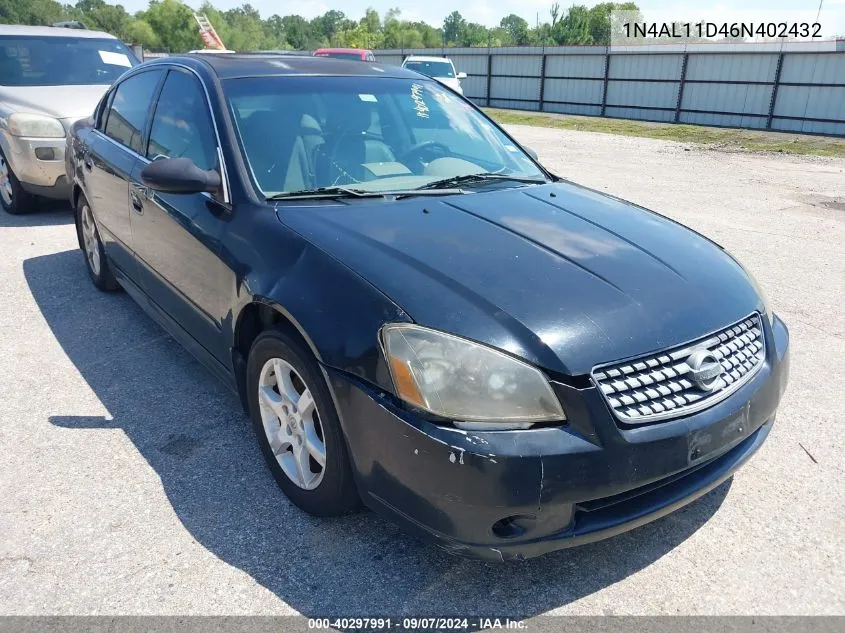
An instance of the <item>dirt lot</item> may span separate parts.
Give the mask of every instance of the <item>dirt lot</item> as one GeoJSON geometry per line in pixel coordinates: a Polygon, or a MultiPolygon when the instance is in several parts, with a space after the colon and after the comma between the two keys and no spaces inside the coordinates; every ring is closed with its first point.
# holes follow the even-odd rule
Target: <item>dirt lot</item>
{"type": "Polygon", "coordinates": [[[680,512],[615,539],[519,564],[491,565],[458,559],[412,540],[370,512],[338,520],[312,519],[291,506],[275,487],[236,400],[123,295],[99,295],[88,282],[68,211],[61,207],[21,219],[0,213],[0,578],[0,614],[191,614],[302,613],[308,615],[462,614],[530,616],[546,612],[588,614],[656,613],[845,614],[845,479],[843,454],[845,361],[845,160],[710,151],[658,140],[515,126],[511,130],[560,175],[652,208],[693,227],[732,250],[758,278],[792,333],[792,379],[774,429],[765,447],[733,480],[680,512]]]}

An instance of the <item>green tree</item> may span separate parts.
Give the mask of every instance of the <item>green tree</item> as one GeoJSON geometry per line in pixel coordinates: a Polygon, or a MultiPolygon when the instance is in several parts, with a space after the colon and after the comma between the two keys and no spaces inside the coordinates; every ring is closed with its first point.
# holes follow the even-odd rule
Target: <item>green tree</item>
{"type": "Polygon", "coordinates": [[[171,52],[182,52],[203,47],[192,9],[177,0],[151,0],[147,10],[136,15],[148,23],[159,38],[161,47],[171,52]]]}
{"type": "Polygon", "coordinates": [[[500,27],[506,30],[513,44],[520,45],[526,45],[530,43],[529,30],[529,26],[526,20],[515,14],[510,14],[501,20],[500,27]]]}
{"type": "Polygon", "coordinates": [[[459,45],[467,47],[473,47],[488,46],[490,41],[488,28],[478,23],[467,23],[460,34],[459,45]]]}
{"type": "Polygon", "coordinates": [[[314,40],[309,22],[302,17],[297,15],[290,15],[282,17],[282,22],[286,39],[287,41],[294,50],[306,50],[312,47],[314,40]]]}
{"type": "Polygon", "coordinates": [[[466,27],[466,21],[458,11],[454,11],[444,19],[443,28],[444,39],[447,44],[455,44],[460,40],[462,32],[466,27]]]}
{"type": "Polygon", "coordinates": [[[13,24],[48,25],[71,17],[68,10],[64,6],[53,0],[0,0],[0,23],[13,24]]]}

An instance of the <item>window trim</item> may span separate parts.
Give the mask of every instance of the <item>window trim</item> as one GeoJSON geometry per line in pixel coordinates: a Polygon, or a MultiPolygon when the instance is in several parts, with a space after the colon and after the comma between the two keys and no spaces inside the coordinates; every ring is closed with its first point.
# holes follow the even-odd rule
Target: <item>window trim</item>
{"type": "MultiPolygon", "coordinates": [[[[160,99],[166,85],[168,79],[172,73],[177,73],[191,78],[192,74],[178,68],[170,68],[166,74],[164,79],[158,88],[155,99],[155,103],[151,109],[150,116],[150,120],[145,135],[146,141],[143,148],[143,156],[149,161],[155,160],[148,157],[151,140],[151,136],[156,114],[160,103],[160,99]]],[[[219,151],[220,146],[215,135],[214,142],[215,140],[214,153],[219,162],[220,158],[219,151]]],[[[210,117],[209,119],[212,129],[214,129],[214,120],[210,117]]],[[[204,99],[201,92],[200,97],[204,99]]],[[[201,81],[197,81],[201,86],[201,81]]],[[[208,106],[206,101],[207,110],[208,106]]]]}
{"type": "MultiPolygon", "coordinates": [[[[111,114],[114,97],[121,86],[126,82],[145,73],[161,71],[159,67],[149,67],[141,70],[123,78],[112,87],[110,95],[108,99],[108,115],[103,124],[102,130],[97,128],[101,135],[117,145],[138,156],[138,152],[133,148],[110,136],[106,131],[107,124],[111,114]]],[[[140,139],[143,147],[145,144],[145,138],[148,125],[151,118],[149,108],[145,116],[144,124],[141,131],[140,139]]],[[[157,99],[162,82],[167,73],[166,70],[159,79],[154,90],[153,97],[150,103],[157,99]]]]}
{"type": "MultiPolygon", "coordinates": [[[[158,104],[158,100],[165,80],[170,71],[175,68],[186,71],[196,77],[200,84],[204,93],[206,106],[210,115],[217,145],[217,153],[220,165],[223,204],[231,205],[231,191],[218,123],[210,102],[210,94],[206,85],[202,78],[196,70],[184,64],[169,62],[171,63],[160,63],[130,74],[124,77],[111,88],[111,93],[108,112],[111,112],[111,101],[119,86],[126,81],[145,72],[163,70],[162,76],[155,90],[153,99],[154,104],[147,113],[142,141],[145,153],[149,143],[149,134],[153,116],[158,104]]],[[[132,154],[146,164],[150,164],[150,160],[133,149],[124,145],[106,134],[104,130],[96,129],[100,136],[132,154]]],[[[203,192],[203,194],[210,199],[214,199],[211,194],[203,192]]]]}

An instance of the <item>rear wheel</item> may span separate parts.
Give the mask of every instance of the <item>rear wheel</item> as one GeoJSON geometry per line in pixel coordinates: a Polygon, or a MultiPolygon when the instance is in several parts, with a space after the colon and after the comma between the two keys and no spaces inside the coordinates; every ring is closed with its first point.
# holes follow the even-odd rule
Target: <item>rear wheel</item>
{"type": "Polygon", "coordinates": [[[285,332],[276,329],[263,332],[252,345],[247,365],[247,382],[251,420],[264,457],[278,485],[294,504],[310,514],[321,516],[341,515],[354,510],[359,504],[342,430],[327,386],[313,355],[285,332]]]}
{"type": "Polygon", "coordinates": [[[79,242],[85,255],[86,266],[92,281],[97,288],[103,291],[114,291],[120,287],[112,272],[101,241],[90,205],[84,196],[80,195],[76,211],[76,224],[79,242]]]}
{"type": "Polygon", "coordinates": [[[25,191],[6,160],[4,155],[0,151],[0,203],[7,212],[11,214],[17,215],[29,213],[35,209],[37,201],[35,196],[25,191]]]}

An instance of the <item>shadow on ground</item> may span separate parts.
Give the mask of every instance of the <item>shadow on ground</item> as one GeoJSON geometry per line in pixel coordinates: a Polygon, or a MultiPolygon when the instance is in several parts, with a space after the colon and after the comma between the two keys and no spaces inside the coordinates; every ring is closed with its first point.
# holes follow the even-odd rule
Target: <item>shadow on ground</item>
{"type": "Polygon", "coordinates": [[[0,227],[22,227],[73,224],[74,220],[72,209],[67,201],[57,200],[41,200],[33,212],[22,215],[13,215],[0,208],[0,227]]]}
{"type": "Polygon", "coordinates": [[[310,518],[289,503],[276,486],[265,467],[247,421],[235,397],[150,320],[125,294],[100,295],[89,283],[80,252],[71,251],[25,260],[24,272],[34,298],[59,343],[111,415],[112,421],[99,417],[53,417],[50,423],[84,433],[90,429],[118,428],[124,431],[160,478],[174,511],[190,534],[214,555],[243,571],[304,615],[502,615],[529,617],[566,604],[615,583],[643,569],[685,540],[709,519],[724,500],[730,481],[691,505],[659,521],[613,539],[523,562],[498,565],[460,559],[405,536],[399,529],[370,512],[333,520],[310,518]]]}

